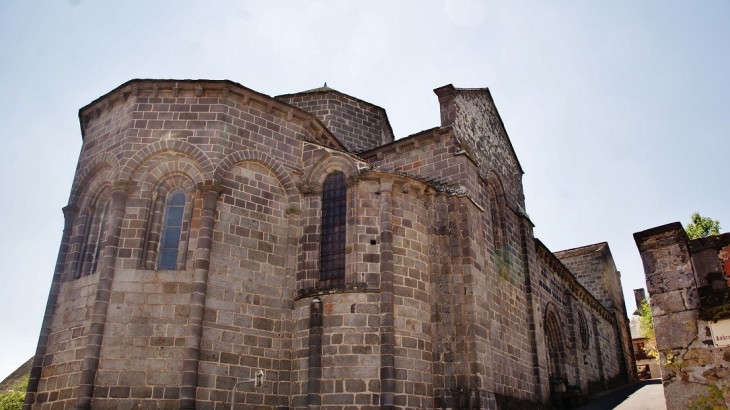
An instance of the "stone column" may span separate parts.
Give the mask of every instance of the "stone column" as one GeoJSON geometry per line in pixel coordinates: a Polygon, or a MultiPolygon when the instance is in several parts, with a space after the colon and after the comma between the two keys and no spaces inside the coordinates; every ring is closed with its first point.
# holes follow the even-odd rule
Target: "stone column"
{"type": "Polygon", "coordinates": [[[308,410],[315,410],[320,408],[321,404],[321,386],[322,370],[321,366],[322,350],[323,320],[323,302],[318,298],[314,298],[310,305],[309,332],[309,346],[308,369],[307,392],[307,406],[308,410]]]}
{"type": "Polygon", "coordinates": [[[698,334],[696,325],[699,305],[699,298],[697,294],[697,287],[688,247],[688,238],[681,224],[674,223],[633,234],[643,262],[648,292],[651,299],[651,308],[655,327],[657,348],[661,351],[667,349],[686,348],[698,334]]]}
{"type": "MultiPolygon", "coordinates": [[[[665,398],[668,410],[687,408],[690,400],[696,399],[704,387],[694,383],[698,379],[691,375],[688,381],[681,375],[680,366],[673,362],[685,360],[684,356],[693,356],[686,351],[697,345],[696,357],[701,357],[706,347],[699,342],[698,331],[699,299],[696,280],[688,245],[688,237],[681,224],[677,222],[633,234],[642,258],[653,319],[657,348],[660,353],[660,358],[665,398]],[[667,352],[677,358],[668,357],[667,352]]],[[[686,360],[685,365],[692,363],[686,360]]]]}
{"type": "Polygon", "coordinates": [[[81,410],[90,409],[93,395],[95,378],[99,364],[99,355],[101,348],[114,274],[120,236],[127,200],[130,193],[130,186],[126,184],[112,186],[107,231],[103,243],[104,248],[92,315],[79,385],[79,393],[75,410],[81,410]]]}
{"type": "Polygon", "coordinates": [[[193,279],[190,306],[190,313],[186,330],[185,347],[183,355],[183,364],[182,385],[180,391],[180,409],[195,409],[196,392],[198,380],[198,368],[203,327],[203,322],[207,291],[207,284],[213,238],[213,230],[215,222],[215,215],[218,197],[222,190],[219,186],[209,185],[201,186],[202,202],[199,230],[195,255],[193,279]]]}
{"type": "Polygon", "coordinates": [[[71,234],[74,221],[78,212],[78,208],[74,206],[67,206],[63,208],[64,218],[64,226],[62,235],[62,239],[55,267],[48,299],[43,320],[36,352],[30,374],[24,407],[24,410],[29,410],[34,403],[40,377],[45,356],[53,318],[57,303],[61,280],[65,269],[71,234]]]}
{"type": "Polygon", "coordinates": [[[392,190],[394,181],[390,179],[380,179],[380,186],[380,286],[381,322],[380,326],[381,362],[380,376],[381,386],[381,409],[388,410],[394,409],[395,375],[395,362],[394,351],[395,347],[394,320],[393,273],[393,255],[392,190]]]}

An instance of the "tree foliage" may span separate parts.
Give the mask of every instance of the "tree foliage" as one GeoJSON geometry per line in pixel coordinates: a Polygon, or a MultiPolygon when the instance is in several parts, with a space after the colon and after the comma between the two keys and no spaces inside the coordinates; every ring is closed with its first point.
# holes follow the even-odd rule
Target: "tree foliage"
{"type": "Polygon", "coordinates": [[[25,398],[29,377],[25,375],[19,382],[12,386],[10,390],[4,393],[0,393],[0,410],[22,410],[25,398]]]}
{"type": "Polygon", "coordinates": [[[653,319],[650,306],[646,299],[644,299],[641,304],[638,310],[640,317],[640,322],[639,320],[641,334],[645,339],[644,346],[644,350],[647,355],[651,357],[657,358],[658,354],[654,330],[653,319]]]}
{"type": "Polygon", "coordinates": [[[698,212],[694,212],[691,217],[691,222],[687,225],[685,229],[690,239],[693,239],[705,237],[712,235],[718,235],[720,232],[720,224],[719,220],[714,220],[708,217],[702,217],[698,212]]]}

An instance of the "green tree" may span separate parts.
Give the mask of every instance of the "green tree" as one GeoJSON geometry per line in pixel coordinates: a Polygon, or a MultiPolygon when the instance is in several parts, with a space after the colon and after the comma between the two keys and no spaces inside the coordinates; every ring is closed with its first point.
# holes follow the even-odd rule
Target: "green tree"
{"type": "Polygon", "coordinates": [[[12,386],[8,392],[0,393],[0,410],[22,410],[28,384],[29,377],[25,375],[19,382],[12,386]]]}
{"type": "Polygon", "coordinates": [[[639,307],[638,312],[640,316],[640,320],[639,322],[641,335],[645,338],[644,347],[645,353],[651,357],[657,358],[658,354],[654,330],[653,319],[650,306],[646,299],[644,299],[639,307]]]}
{"type": "Polygon", "coordinates": [[[691,217],[691,222],[687,225],[685,229],[690,239],[694,239],[714,235],[718,235],[720,232],[720,224],[719,220],[714,220],[708,217],[702,217],[698,212],[694,212],[691,217]]]}

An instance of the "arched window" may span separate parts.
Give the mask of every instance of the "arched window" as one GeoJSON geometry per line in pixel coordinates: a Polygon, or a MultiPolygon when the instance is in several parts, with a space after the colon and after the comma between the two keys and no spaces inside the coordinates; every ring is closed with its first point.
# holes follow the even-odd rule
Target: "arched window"
{"type": "Polygon", "coordinates": [[[590,336],[588,325],[586,319],[581,310],[576,310],[577,312],[579,329],[579,333],[582,345],[584,349],[588,349],[590,345],[590,339],[589,334],[590,336]]]}
{"type": "Polygon", "coordinates": [[[106,232],[106,229],[109,211],[110,200],[108,200],[103,206],[99,219],[98,228],[96,239],[96,243],[94,247],[93,256],[91,264],[91,268],[89,272],[92,273],[96,272],[97,267],[99,259],[101,254],[102,246],[106,232]]]}
{"type": "Polygon", "coordinates": [[[102,192],[99,196],[94,206],[88,208],[83,233],[82,245],[76,266],[75,278],[95,273],[98,266],[98,262],[102,255],[103,245],[109,213],[109,207],[110,199],[106,192],[102,192]]]}
{"type": "Polygon", "coordinates": [[[344,173],[338,171],[331,174],[327,177],[323,185],[322,198],[321,235],[320,273],[319,288],[328,288],[344,286],[345,272],[346,219],[346,197],[347,191],[344,173]]]}
{"type": "Polygon", "coordinates": [[[552,378],[563,378],[567,375],[564,374],[565,368],[564,364],[565,358],[565,353],[562,332],[560,323],[554,310],[548,307],[545,319],[545,330],[546,344],[549,362],[549,376],[552,378]]]}
{"type": "Polygon", "coordinates": [[[183,219],[185,204],[185,195],[183,191],[175,190],[168,195],[164,215],[157,268],[160,270],[173,270],[177,269],[177,264],[182,230],[183,226],[183,219]]]}

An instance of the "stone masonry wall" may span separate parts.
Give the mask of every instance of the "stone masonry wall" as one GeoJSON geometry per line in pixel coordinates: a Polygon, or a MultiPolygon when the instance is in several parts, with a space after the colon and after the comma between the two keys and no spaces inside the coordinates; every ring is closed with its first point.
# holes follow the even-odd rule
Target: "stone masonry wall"
{"type": "Polygon", "coordinates": [[[629,323],[620,278],[620,273],[616,268],[607,243],[602,243],[558,252],[554,253],[573,274],[579,282],[607,308],[613,311],[618,321],[617,327],[619,340],[617,342],[623,345],[620,365],[625,378],[637,379],[635,361],[633,354],[628,354],[633,351],[631,340],[629,323]]]}
{"type": "Polygon", "coordinates": [[[305,110],[313,114],[352,152],[358,152],[370,149],[393,141],[393,134],[384,109],[330,89],[323,89],[323,91],[308,92],[279,96],[278,99],[305,110]]]}
{"type": "Polygon", "coordinates": [[[395,364],[396,371],[395,404],[403,409],[433,408],[432,352],[432,326],[431,322],[428,230],[430,223],[424,201],[420,194],[410,189],[410,184],[406,183],[395,187],[393,194],[393,247],[394,259],[393,286],[394,290],[395,364]]]}
{"type": "Polygon", "coordinates": [[[38,390],[42,392],[37,399],[39,409],[47,410],[57,403],[68,404],[69,408],[75,404],[74,397],[74,391],[79,381],[91,314],[98,275],[90,275],[73,282],[66,282],[62,284],[49,339],[49,348],[45,357],[44,365],[38,390]]]}
{"type": "Polygon", "coordinates": [[[727,319],[728,293],[728,278],[730,274],[730,233],[689,241],[681,224],[676,222],[633,234],[641,255],[645,272],[664,387],[664,393],[668,410],[685,409],[703,402],[708,406],[723,407],[730,405],[730,347],[714,347],[710,326],[711,321],[727,319]]]}
{"type": "Polygon", "coordinates": [[[297,409],[348,410],[458,408],[490,410],[548,404],[550,395],[543,317],[547,306],[554,304],[565,334],[567,376],[577,383],[585,379],[587,390],[604,388],[617,372],[617,346],[612,317],[580,287],[564,266],[544,265],[531,223],[524,210],[520,168],[488,91],[455,89],[447,98],[437,89],[442,110],[442,126],[394,142],[384,110],[329,89],[272,98],[228,81],[161,81],[132,80],[80,110],[84,142],[68,206],[66,226],[25,409],[153,408],[218,410],[229,407],[230,391],[237,379],[249,379],[258,368],[266,372],[263,389],[244,384],[235,402],[263,409],[297,409]],[[322,183],[332,172],[343,172],[346,185],[345,278],[320,282],[322,183]],[[184,198],[177,258],[171,266],[159,261],[167,199],[180,192],[184,198]],[[582,345],[579,312],[589,324],[590,342],[582,345]]]}
{"type": "Polygon", "coordinates": [[[239,163],[224,174],[221,183],[224,190],[219,199],[217,222],[215,226],[201,352],[199,400],[203,402],[199,408],[212,408],[230,401],[230,391],[237,378],[251,378],[255,369],[263,369],[271,382],[262,390],[251,392],[250,386],[243,386],[238,402],[256,404],[261,408],[273,409],[289,403],[280,401],[278,388],[282,379],[288,380],[288,376],[279,375],[280,370],[288,374],[289,360],[283,351],[288,350],[288,334],[283,327],[293,294],[286,281],[286,248],[288,240],[287,197],[276,176],[262,165],[255,163],[239,163]]]}

